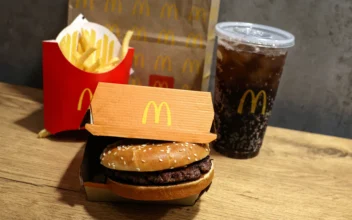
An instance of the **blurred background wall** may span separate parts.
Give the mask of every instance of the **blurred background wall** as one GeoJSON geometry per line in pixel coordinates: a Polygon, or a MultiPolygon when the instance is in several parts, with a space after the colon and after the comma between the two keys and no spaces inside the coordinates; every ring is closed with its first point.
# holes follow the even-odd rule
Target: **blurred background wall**
{"type": "MultiPolygon", "coordinates": [[[[352,138],[352,0],[222,0],[219,21],[243,21],[252,22],[275,26],[292,32],[296,37],[296,46],[290,51],[278,94],[270,124],[274,126],[344,137],[352,138]]],[[[53,39],[67,24],[67,0],[13,0],[0,2],[0,81],[21,85],[25,85],[38,88],[42,87],[41,62],[41,41],[45,39],[53,39]]]]}

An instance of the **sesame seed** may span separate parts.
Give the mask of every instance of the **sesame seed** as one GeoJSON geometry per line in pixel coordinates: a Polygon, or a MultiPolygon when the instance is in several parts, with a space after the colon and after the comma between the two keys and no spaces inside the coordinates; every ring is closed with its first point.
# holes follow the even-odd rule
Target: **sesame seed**
{"type": "Polygon", "coordinates": [[[132,150],[135,150],[136,148],[137,147],[133,147],[132,150]]]}
{"type": "Polygon", "coordinates": [[[198,161],[197,157],[196,159],[195,157],[195,161],[198,161]]]}
{"type": "Polygon", "coordinates": [[[169,147],[167,150],[168,155],[170,153],[171,149],[169,147]]]}
{"type": "Polygon", "coordinates": [[[137,171],[140,171],[140,168],[136,168],[137,171]]]}
{"type": "Polygon", "coordinates": [[[118,152],[114,152],[113,156],[114,154],[114,157],[117,153],[118,152]]]}
{"type": "Polygon", "coordinates": [[[100,159],[103,161],[104,161],[104,158],[100,159]]]}
{"type": "Polygon", "coordinates": [[[164,150],[159,150],[162,152],[164,152],[164,150]]]}
{"type": "Polygon", "coordinates": [[[195,146],[195,144],[192,144],[192,146],[195,146]]]}
{"type": "Polygon", "coordinates": [[[146,152],[146,150],[143,150],[143,152],[146,152]]]}
{"type": "Polygon", "coordinates": [[[121,147],[118,147],[119,152],[121,149],[121,147]]]}
{"type": "Polygon", "coordinates": [[[144,163],[147,161],[144,160],[140,160],[144,163]]]}
{"type": "Polygon", "coordinates": [[[195,157],[197,157],[197,154],[194,154],[195,157]]]}
{"type": "Polygon", "coordinates": [[[111,151],[109,149],[108,154],[111,154],[111,151]]]}
{"type": "Polygon", "coordinates": [[[186,145],[188,145],[188,142],[185,142],[186,145]]]}
{"type": "Polygon", "coordinates": [[[120,156],[121,160],[125,159],[122,157],[121,157],[120,156]]]}
{"type": "Polygon", "coordinates": [[[157,144],[157,146],[163,146],[161,144],[157,144]]]}
{"type": "Polygon", "coordinates": [[[141,145],[144,147],[147,145],[145,144],[141,145]]]}
{"type": "Polygon", "coordinates": [[[191,149],[194,147],[190,146],[190,150],[191,149]]]}
{"type": "Polygon", "coordinates": [[[170,148],[169,144],[167,147],[168,148],[170,148]]]}
{"type": "Polygon", "coordinates": [[[104,151],[103,156],[106,156],[106,153],[104,151]]]}
{"type": "Polygon", "coordinates": [[[170,169],[174,169],[174,167],[170,167],[170,169]]]}
{"type": "Polygon", "coordinates": [[[189,160],[192,158],[188,157],[188,161],[189,160]]]}
{"type": "Polygon", "coordinates": [[[161,163],[163,161],[160,157],[159,160],[161,163]]]}
{"type": "Polygon", "coordinates": [[[184,147],[183,151],[185,152],[186,150],[184,147]]]}
{"type": "Polygon", "coordinates": [[[111,165],[109,162],[108,164],[109,168],[111,165]]]}
{"type": "Polygon", "coordinates": [[[124,161],[124,165],[126,165],[126,161],[124,161]]]}
{"type": "Polygon", "coordinates": [[[184,146],[184,144],[181,144],[181,146],[184,146]]]}
{"type": "Polygon", "coordinates": [[[210,149],[206,148],[206,151],[209,152],[209,150],[210,149]]]}
{"type": "Polygon", "coordinates": [[[174,160],[174,164],[175,163],[178,161],[174,160]]]}
{"type": "Polygon", "coordinates": [[[149,150],[152,150],[152,148],[149,148],[149,150]]]}

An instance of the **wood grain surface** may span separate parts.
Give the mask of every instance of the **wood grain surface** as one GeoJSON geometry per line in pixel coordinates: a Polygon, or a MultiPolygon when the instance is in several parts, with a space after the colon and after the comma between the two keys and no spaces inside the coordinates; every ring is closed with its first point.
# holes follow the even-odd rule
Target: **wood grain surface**
{"type": "Polygon", "coordinates": [[[88,202],[80,188],[78,174],[84,148],[84,142],[87,136],[87,132],[72,132],[48,139],[38,139],[37,134],[43,127],[42,94],[41,90],[15,86],[0,84],[0,219],[162,219],[176,220],[181,219],[329,219],[352,219],[352,140],[277,128],[269,126],[262,150],[258,157],[248,160],[236,160],[224,157],[212,151],[212,157],[215,163],[215,178],[210,189],[194,207],[179,207],[88,202]]]}

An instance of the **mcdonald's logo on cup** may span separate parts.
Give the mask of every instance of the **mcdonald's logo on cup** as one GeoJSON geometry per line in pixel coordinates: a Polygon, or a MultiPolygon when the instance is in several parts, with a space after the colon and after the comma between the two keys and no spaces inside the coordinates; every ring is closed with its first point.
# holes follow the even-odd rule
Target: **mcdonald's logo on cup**
{"type": "Polygon", "coordinates": [[[87,8],[88,4],[88,1],[89,1],[89,8],[90,10],[94,10],[94,4],[93,0],[81,0],[76,0],[75,4],[75,8],[83,8],[83,9],[87,8]]]}
{"type": "Polygon", "coordinates": [[[175,39],[174,32],[170,30],[166,31],[168,30],[163,30],[159,32],[158,37],[158,42],[162,42],[166,44],[169,42],[171,42],[171,44],[174,44],[175,39]]]}
{"type": "Polygon", "coordinates": [[[119,36],[120,34],[120,30],[117,24],[108,24],[104,25],[112,32],[115,33],[116,36],[119,36]]]}
{"type": "Polygon", "coordinates": [[[150,9],[149,5],[148,0],[135,0],[133,7],[133,15],[136,15],[137,11],[137,7],[139,6],[139,10],[138,11],[140,15],[143,15],[145,9],[146,11],[146,16],[150,16],[150,9]]]}
{"type": "Polygon", "coordinates": [[[201,35],[202,34],[194,34],[192,33],[188,35],[186,42],[186,46],[189,47],[198,47],[196,46],[202,47],[203,43],[204,45],[203,39],[201,35]]]}
{"type": "Polygon", "coordinates": [[[187,70],[188,68],[189,72],[190,73],[198,73],[200,69],[200,62],[197,60],[190,59],[186,59],[183,64],[182,71],[182,73],[185,73],[187,70]]]}
{"type": "Polygon", "coordinates": [[[172,16],[172,12],[173,12],[175,20],[179,19],[178,18],[178,13],[177,8],[175,3],[171,4],[170,4],[166,2],[163,6],[160,13],[160,18],[164,18],[165,12],[166,14],[165,10],[166,12],[167,10],[167,18],[170,18],[172,16]]]}
{"type": "Polygon", "coordinates": [[[200,20],[202,17],[203,21],[203,22],[207,22],[208,14],[208,12],[203,8],[198,7],[194,6],[193,6],[190,13],[188,19],[190,20],[188,21],[196,20],[200,20]]]}
{"type": "Polygon", "coordinates": [[[133,29],[134,35],[134,37],[133,38],[137,40],[142,40],[146,41],[146,29],[143,27],[139,27],[133,26],[132,31],[133,29]]]}
{"type": "Polygon", "coordinates": [[[154,108],[154,113],[155,115],[154,120],[155,124],[159,124],[160,120],[160,115],[161,111],[165,106],[167,117],[167,126],[171,126],[172,122],[171,116],[171,112],[168,103],[164,102],[163,102],[159,105],[156,104],[155,101],[149,101],[144,110],[142,121],[142,124],[146,124],[147,123],[147,119],[150,106],[152,105],[154,108]]]}
{"type": "Polygon", "coordinates": [[[144,68],[144,55],[140,53],[135,53],[134,56],[134,66],[137,67],[139,66],[140,68],[144,68]]]}
{"type": "Polygon", "coordinates": [[[83,100],[85,96],[86,93],[88,93],[89,97],[89,99],[91,102],[93,95],[90,89],[89,88],[85,88],[80,95],[77,107],[78,112],[79,111],[81,111],[82,107],[83,100]]]}
{"type": "Polygon", "coordinates": [[[105,0],[105,2],[104,11],[107,12],[109,11],[109,5],[111,5],[111,7],[110,11],[113,12],[115,11],[116,5],[116,1],[118,4],[118,13],[121,13],[122,11],[122,4],[121,0],[105,0]]]}
{"type": "Polygon", "coordinates": [[[162,71],[164,71],[167,63],[167,69],[170,73],[172,71],[172,67],[171,60],[169,56],[165,56],[159,55],[156,59],[154,65],[154,70],[157,71],[159,66],[159,63],[161,63],[161,67],[162,71]]]}
{"type": "Polygon", "coordinates": [[[242,114],[243,112],[243,108],[247,95],[250,94],[251,96],[251,113],[254,114],[257,107],[258,101],[260,97],[263,97],[263,102],[261,114],[263,114],[264,115],[266,111],[267,99],[266,91],[262,90],[256,95],[255,94],[252,90],[247,90],[243,95],[240,101],[240,103],[237,112],[238,114],[242,114]]]}
{"type": "Polygon", "coordinates": [[[156,80],[153,86],[155,87],[168,88],[168,83],[164,81],[163,82],[157,81],[156,80]]]}

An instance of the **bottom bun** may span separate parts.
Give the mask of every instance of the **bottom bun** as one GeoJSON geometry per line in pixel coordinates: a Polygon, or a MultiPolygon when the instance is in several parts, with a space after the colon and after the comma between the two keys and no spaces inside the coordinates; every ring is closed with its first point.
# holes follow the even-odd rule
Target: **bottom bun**
{"type": "Polygon", "coordinates": [[[129,199],[145,201],[162,201],[180,199],[188,197],[194,195],[199,194],[210,185],[214,176],[214,167],[213,163],[211,169],[207,174],[202,175],[200,179],[193,181],[179,184],[167,186],[139,186],[120,183],[112,180],[108,178],[108,183],[111,188],[112,192],[119,196],[129,199]]]}

